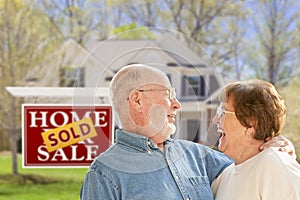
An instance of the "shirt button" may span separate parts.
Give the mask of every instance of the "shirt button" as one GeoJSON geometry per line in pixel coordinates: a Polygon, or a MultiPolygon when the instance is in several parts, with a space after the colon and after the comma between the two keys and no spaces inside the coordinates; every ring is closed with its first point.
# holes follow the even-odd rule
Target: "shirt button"
{"type": "Polygon", "coordinates": [[[175,179],[178,180],[180,178],[177,176],[175,176],[175,179]]]}
{"type": "Polygon", "coordinates": [[[149,141],[146,143],[149,145],[152,143],[149,141]]]}
{"type": "Polygon", "coordinates": [[[191,200],[188,198],[184,199],[187,200],[191,200]]]}
{"type": "Polygon", "coordinates": [[[152,154],[152,151],[150,150],[147,151],[148,154],[152,154]]]}

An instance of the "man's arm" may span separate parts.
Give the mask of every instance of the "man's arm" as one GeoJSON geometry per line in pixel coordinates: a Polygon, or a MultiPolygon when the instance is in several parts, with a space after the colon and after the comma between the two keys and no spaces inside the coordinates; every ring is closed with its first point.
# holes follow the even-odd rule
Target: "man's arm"
{"type": "Polygon", "coordinates": [[[274,147],[278,148],[279,151],[286,152],[291,155],[294,159],[296,159],[296,155],[294,146],[292,142],[283,136],[281,135],[278,136],[273,138],[264,143],[260,148],[260,150],[263,150],[270,147],[274,147]]]}
{"type": "Polygon", "coordinates": [[[86,176],[80,192],[80,199],[83,200],[88,200],[109,199],[119,199],[118,190],[117,186],[105,176],[101,176],[98,172],[94,171],[89,171],[86,176]]]}

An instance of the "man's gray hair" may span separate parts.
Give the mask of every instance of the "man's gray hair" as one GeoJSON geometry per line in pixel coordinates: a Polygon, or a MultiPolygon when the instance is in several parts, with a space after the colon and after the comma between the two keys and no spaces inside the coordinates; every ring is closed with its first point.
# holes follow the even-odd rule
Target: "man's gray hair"
{"type": "Polygon", "coordinates": [[[114,76],[111,82],[109,87],[110,93],[110,99],[114,111],[118,116],[121,121],[124,116],[128,115],[128,104],[127,102],[130,94],[133,90],[146,84],[153,83],[161,83],[158,77],[159,74],[165,75],[163,72],[153,67],[148,66],[140,64],[133,64],[124,67],[117,72],[114,76]]]}

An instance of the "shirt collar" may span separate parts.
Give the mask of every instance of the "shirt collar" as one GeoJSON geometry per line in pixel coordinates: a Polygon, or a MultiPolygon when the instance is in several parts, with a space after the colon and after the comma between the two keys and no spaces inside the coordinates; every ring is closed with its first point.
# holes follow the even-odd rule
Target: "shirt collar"
{"type": "MultiPolygon", "coordinates": [[[[147,137],[134,133],[119,129],[117,129],[116,132],[116,142],[118,142],[128,146],[130,146],[138,150],[143,151],[147,151],[150,149],[154,149],[156,148],[153,141],[147,137]]],[[[173,142],[173,139],[170,138],[169,137],[165,143],[166,144],[170,144],[168,143],[173,142]]]]}

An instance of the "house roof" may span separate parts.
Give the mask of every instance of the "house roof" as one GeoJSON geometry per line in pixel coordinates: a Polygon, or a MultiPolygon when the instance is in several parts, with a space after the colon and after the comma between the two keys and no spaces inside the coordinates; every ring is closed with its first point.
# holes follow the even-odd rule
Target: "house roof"
{"type": "Polygon", "coordinates": [[[207,67],[207,65],[203,59],[203,53],[201,53],[202,49],[198,43],[187,38],[186,37],[182,38],[176,38],[173,34],[169,33],[165,33],[167,34],[162,35],[162,37],[158,38],[155,42],[159,47],[169,52],[170,56],[171,56],[179,63],[184,66],[188,66],[192,65],[196,67],[207,67]],[[192,43],[195,49],[196,49],[200,52],[197,53],[193,51],[188,47],[187,43],[192,43]]]}
{"type": "MultiPolygon", "coordinates": [[[[177,66],[175,65],[190,67],[207,67],[207,63],[203,60],[201,55],[197,54],[191,50],[181,41],[174,36],[170,33],[166,33],[154,40],[124,40],[110,39],[102,41],[92,41],[85,47],[90,51],[93,56],[106,66],[113,62],[115,62],[122,57],[127,57],[127,63],[123,63],[123,65],[133,63],[140,51],[154,50],[155,49],[160,51],[160,53],[164,52],[169,58],[165,60],[170,63],[160,63],[162,64],[166,64],[169,66],[177,66]]],[[[197,44],[193,46],[200,46],[197,44]]]]}
{"type": "Polygon", "coordinates": [[[102,78],[106,81],[106,77],[110,78],[117,71],[122,67],[129,64],[136,63],[150,64],[161,69],[167,73],[172,71],[177,74],[177,72],[187,74],[195,73],[194,67],[198,68],[197,71],[203,73],[207,70],[214,71],[210,64],[207,63],[201,53],[201,47],[196,43],[189,41],[185,38],[176,37],[172,34],[167,32],[154,39],[131,40],[109,39],[102,41],[91,41],[85,46],[78,45],[75,40],[71,39],[66,40],[63,44],[52,56],[51,63],[44,63],[30,71],[22,81],[35,80],[35,85],[46,86],[56,86],[59,84],[57,74],[50,72],[53,70],[59,70],[60,67],[65,67],[67,66],[77,68],[81,66],[84,66],[91,69],[92,73],[86,74],[92,81],[92,77],[96,80],[98,74],[94,73],[101,71],[106,74],[102,78]],[[200,49],[197,53],[193,51],[186,45],[186,41],[196,47],[195,49],[200,49]]]}
{"type": "Polygon", "coordinates": [[[137,49],[141,49],[146,47],[153,41],[145,40],[106,40],[104,41],[99,41],[101,42],[94,41],[89,43],[86,47],[91,53],[95,58],[106,65],[118,58],[120,56],[133,51],[137,49]]]}

